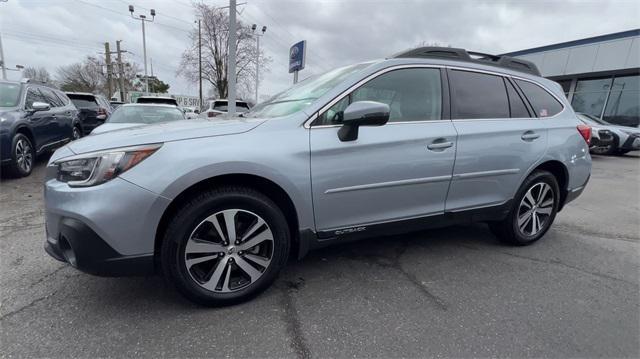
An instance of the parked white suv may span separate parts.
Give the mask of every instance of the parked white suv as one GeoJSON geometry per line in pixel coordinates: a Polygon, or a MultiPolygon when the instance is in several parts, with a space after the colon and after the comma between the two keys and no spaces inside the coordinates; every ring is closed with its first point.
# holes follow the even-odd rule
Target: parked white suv
{"type": "MultiPolygon", "coordinates": [[[[211,100],[205,105],[207,106],[201,113],[200,117],[216,117],[228,113],[228,100],[224,99],[218,99],[216,100],[211,100]]],[[[244,101],[236,101],[236,114],[244,113],[249,111],[250,107],[248,103],[244,101]]]]}

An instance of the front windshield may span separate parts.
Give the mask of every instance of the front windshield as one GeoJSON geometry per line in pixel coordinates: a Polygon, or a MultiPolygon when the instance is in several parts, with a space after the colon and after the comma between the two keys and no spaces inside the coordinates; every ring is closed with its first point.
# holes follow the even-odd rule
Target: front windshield
{"type": "Polygon", "coordinates": [[[184,115],[177,107],[153,106],[121,106],[117,109],[116,109],[106,122],[111,123],[133,123],[148,124],[180,120],[184,119],[184,115]]]}
{"type": "Polygon", "coordinates": [[[19,84],[7,83],[0,83],[0,107],[14,107],[18,106],[21,86],[19,84]]]}
{"type": "Polygon", "coordinates": [[[313,76],[304,80],[264,102],[257,105],[244,115],[246,117],[274,117],[285,116],[296,112],[302,110],[340,83],[348,76],[370,65],[370,63],[363,63],[339,68],[318,76],[313,76]]]}

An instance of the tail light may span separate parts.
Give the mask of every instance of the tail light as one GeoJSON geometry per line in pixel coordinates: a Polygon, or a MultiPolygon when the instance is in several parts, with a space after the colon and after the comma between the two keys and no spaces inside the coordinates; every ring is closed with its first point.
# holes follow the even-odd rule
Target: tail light
{"type": "Polygon", "coordinates": [[[590,126],[582,124],[581,124],[577,126],[577,129],[580,134],[584,139],[587,144],[590,145],[591,141],[592,134],[592,130],[590,126]]]}
{"type": "Polygon", "coordinates": [[[97,109],[97,116],[96,118],[100,120],[105,120],[107,117],[107,112],[105,108],[101,108],[101,107],[97,109]]]}
{"type": "Polygon", "coordinates": [[[213,112],[208,112],[207,115],[209,117],[216,117],[218,114],[219,113],[213,112]]]}

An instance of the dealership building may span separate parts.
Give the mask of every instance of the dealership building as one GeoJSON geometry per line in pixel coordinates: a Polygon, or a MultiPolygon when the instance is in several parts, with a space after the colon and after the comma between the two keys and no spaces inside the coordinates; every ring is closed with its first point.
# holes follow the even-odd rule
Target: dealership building
{"type": "Polygon", "coordinates": [[[575,111],[586,113],[616,124],[638,126],[640,122],[640,29],[604,35],[529,49],[503,54],[532,61],[537,65],[543,76],[558,82],[564,90],[575,111]]]}

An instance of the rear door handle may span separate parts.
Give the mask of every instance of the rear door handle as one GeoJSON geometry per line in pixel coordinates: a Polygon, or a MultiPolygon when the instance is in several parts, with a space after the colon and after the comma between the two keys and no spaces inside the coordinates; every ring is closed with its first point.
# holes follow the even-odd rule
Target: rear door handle
{"type": "Polygon", "coordinates": [[[442,150],[453,146],[453,142],[449,141],[445,141],[447,142],[435,142],[428,145],[427,148],[430,150],[442,150]]]}
{"type": "Polygon", "coordinates": [[[532,131],[526,131],[521,137],[522,140],[529,141],[534,140],[540,137],[540,135],[532,131]]]}

